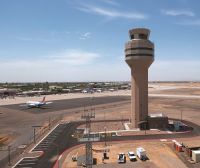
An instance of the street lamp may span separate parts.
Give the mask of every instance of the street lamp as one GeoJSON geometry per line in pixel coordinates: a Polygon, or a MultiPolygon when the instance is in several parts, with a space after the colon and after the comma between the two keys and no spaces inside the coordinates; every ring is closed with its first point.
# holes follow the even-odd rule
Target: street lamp
{"type": "Polygon", "coordinates": [[[50,131],[51,128],[51,117],[49,115],[49,122],[48,125],[50,131]]]}
{"type": "Polygon", "coordinates": [[[106,148],[107,144],[107,142],[106,144],[107,139],[106,126],[104,128],[105,134],[105,138],[104,136],[105,142],[104,144],[106,148]]]}
{"type": "Polygon", "coordinates": [[[9,145],[8,148],[8,165],[11,166],[11,145],[9,145]]]}
{"type": "Polygon", "coordinates": [[[34,129],[33,135],[34,134],[33,136],[34,138],[34,145],[36,142],[36,128],[41,128],[43,126],[39,126],[35,125],[37,126],[32,126],[34,129]]]}
{"type": "Polygon", "coordinates": [[[180,117],[181,122],[183,118],[183,109],[184,105],[183,107],[184,99],[181,100],[179,100],[177,104],[179,103],[180,117]],[[181,105],[181,103],[182,103],[182,104],[181,105]]]}
{"type": "Polygon", "coordinates": [[[182,120],[182,116],[183,110],[181,108],[180,112],[181,110],[181,122],[182,120]]]}

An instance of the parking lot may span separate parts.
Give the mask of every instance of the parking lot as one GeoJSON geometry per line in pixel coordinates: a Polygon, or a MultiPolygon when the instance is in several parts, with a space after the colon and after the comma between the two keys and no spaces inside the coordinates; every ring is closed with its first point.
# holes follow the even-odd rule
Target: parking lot
{"type": "Polygon", "coordinates": [[[140,163],[142,162],[133,162],[135,163],[131,162],[127,162],[129,163],[124,164],[126,165],[122,164],[114,163],[109,164],[105,164],[97,165],[93,166],[93,168],[112,168],[110,167],[117,168],[125,168],[123,167],[127,168],[131,168],[135,167],[140,168],[158,168],[154,163],[150,162],[146,163],[148,162],[140,163]]]}
{"type": "Polygon", "coordinates": [[[46,137],[37,145],[36,146],[32,151],[32,152],[37,151],[42,151],[46,152],[44,151],[48,150],[49,147],[53,145],[57,145],[53,143],[58,135],[62,132],[63,132],[66,126],[66,124],[60,124],[46,137]]]}
{"type": "MultiPolygon", "coordinates": [[[[116,142],[110,143],[112,142],[107,142],[106,147],[104,143],[100,144],[94,144],[93,147],[93,157],[97,159],[97,165],[92,166],[95,167],[101,168],[114,167],[118,168],[125,167],[129,167],[152,168],[156,168],[160,167],[165,168],[186,168],[186,166],[176,155],[169,147],[169,145],[172,145],[172,142],[161,142],[156,140],[153,142],[141,142],[143,141],[137,142],[126,142],[120,143],[116,142]],[[143,147],[146,151],[147,160],[143,161],[136,155],[136,149],[139,147],[143,147]],[[118,163],[118,154],[120,153],[124,153],[126,157],[126,162],[124,163],[118,163]],[[128,153],[129,151],[133,151],[137,157],[135,161],[131,161],[129,157],[128,158],[128,153]],[[110,158],[102,160],[103,154],[103,152],[105,149],[109,151],[106,155],[110,158]]],[[[85,147],[83,144],[83,146],[73,150],[69,152],[65,159],[63,165],[62,163],[63,168],[73,168],[77,167],[77,163],[72,161],[72,156],[80,156],[85,154],[85,147]]]]}
{"type": "MultiPolygon", "coordinates": [[[[53,131],[51,132],[32,149],[31,152],[41,151],[46,152],[51,147],[53,146],[51,145],[56,145],[58,144],[54,144],[54,142],[59,135],[63,132],[67,124],[61,124],[57,125],[55,129],[51,130],[53,131]]],[[[14,168],[30,168],[37,167],[38,161],[39,163],[39,158],[33,157],[28,157],[24,158],[13,167],[14,168]]],[[[56,147],[57,149],[57,146],[56,147]]]]}
{"type": "Polygon", "coordinates": [[[20,161],[17,163],[18,164],[13,167],[14,168],[32,168],[36,166],[38,161],[38,158],[35,158],[28,157],[24,158],[20,161]]]}

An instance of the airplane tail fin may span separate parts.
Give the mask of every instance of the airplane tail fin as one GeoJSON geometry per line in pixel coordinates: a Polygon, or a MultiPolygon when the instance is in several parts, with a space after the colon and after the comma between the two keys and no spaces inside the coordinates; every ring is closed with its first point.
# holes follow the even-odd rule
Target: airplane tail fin
{"type": "Polygon", "coordinates": [[[46,98],[44,95],[42,102],[45,102],[45,98],[46,98]]]}

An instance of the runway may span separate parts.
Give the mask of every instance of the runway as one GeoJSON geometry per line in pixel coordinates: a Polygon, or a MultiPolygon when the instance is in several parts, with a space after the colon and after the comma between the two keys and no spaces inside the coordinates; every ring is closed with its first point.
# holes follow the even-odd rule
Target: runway
{"type": "Polygon", "coordinates": [[[120,102],[125,101],[130,101],[130,96],[106,96],[104,97],[94,97],[76,98],[72,99],[56,100],[52,102],[54,103],[44,106],[46,107],[40,108],[28,108],[23,106],[19,106],[23,104],[19,104],[9,105],[1,106],[9,109],[22,110],[31,113],[38,114],[51,112],[65,110],[76,108],[91,106],[94,106],[104,104],[120,102]]]}

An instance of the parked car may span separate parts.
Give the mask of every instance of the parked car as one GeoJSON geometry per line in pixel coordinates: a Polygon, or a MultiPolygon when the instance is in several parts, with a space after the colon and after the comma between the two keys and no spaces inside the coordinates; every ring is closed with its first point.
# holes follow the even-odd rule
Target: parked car
{"type": "Polygon", "coordinates": [[[137,161],[136,156],[133,151],[129,151],[128,154],[128,158],[129,156],[130,161],[136,161],[136,159],[137,161]]]}
{"type": "Polygon", "coordinates": [[[118,163],[125,163],[126,161],[126,157],[124,153],[119,153],[118,156],[118,163]]]}

